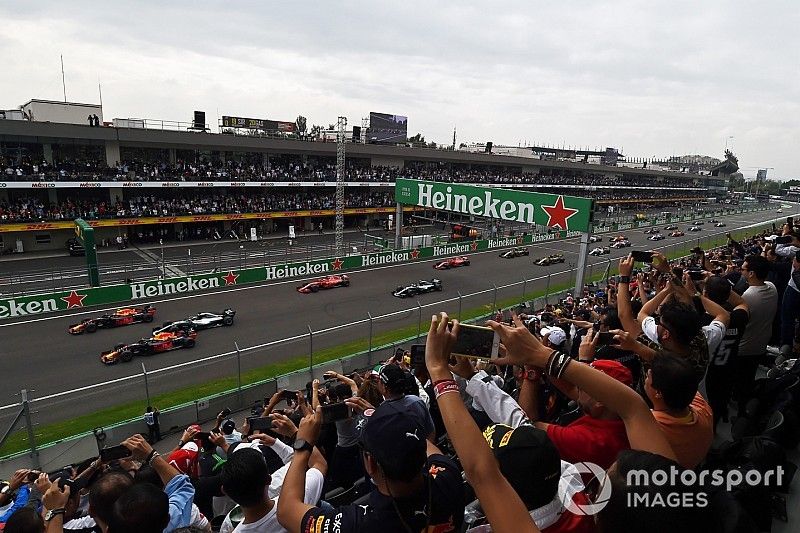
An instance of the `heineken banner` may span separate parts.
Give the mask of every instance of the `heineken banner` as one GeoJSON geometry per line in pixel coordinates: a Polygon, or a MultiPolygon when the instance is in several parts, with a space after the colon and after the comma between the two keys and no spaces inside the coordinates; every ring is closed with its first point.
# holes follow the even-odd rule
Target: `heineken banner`
{"type": "Polygon", "coordinates": [[[514,189],[477,186],[403,179],[396,179],[395,198],[399,203],[452,212],[467,215],[512,221],[583,232],[589,232],[593,205],[592,199],[550,194],[529,192],[514,189]]]}

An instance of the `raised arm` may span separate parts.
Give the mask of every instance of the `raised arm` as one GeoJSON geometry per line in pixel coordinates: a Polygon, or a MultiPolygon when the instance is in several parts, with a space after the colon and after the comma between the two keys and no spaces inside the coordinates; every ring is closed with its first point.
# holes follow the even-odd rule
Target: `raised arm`
{"type": "Polygon", "coordinates": [[[479,498],[494,533],[533,532],[539,531],[521,500],[500,471],[496,461],[483,436],[462,402],[448,364],[448,360],[453,343],[459,332],[459,326],[457,320],[451,332],[447,327],[448,318],[446,313],[433,316],[427,338],[425,356],[427,367],[432,381],[450,385],[437,393],[437,401],[449,436],[459,457],[467,478],[479,498]]]}
{"type": "MultiPolygon", "coordinates": [[[[631,298],[629,284],[621,280],[617,285],[617,303],[618,315],[625,330],[637,335],[642,329],[633,314],[631,303],[631,298]]],[[[629,279],[633,268],[634,262],[632,257],[629,256],[620,260],[619,267],[620,277],[629,279]]]]}

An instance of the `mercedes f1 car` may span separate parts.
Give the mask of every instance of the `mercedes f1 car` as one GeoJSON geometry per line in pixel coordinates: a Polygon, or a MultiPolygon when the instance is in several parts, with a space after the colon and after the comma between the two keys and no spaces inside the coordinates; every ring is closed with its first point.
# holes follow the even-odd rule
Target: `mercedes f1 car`
{"type": "Polygon", "coordinates": [[[544,257],[534,262],[535,265],[542,266],[547,266],[558,263],[564,263],[565,261],[563,254],[555,254],[548,256],[544,257]]]}
{"type": "Polygon", "coordinates": [[[195,345],[196,332],[192,331],[187,333],[181,332],[170,332],[158,333],[147,339],[143,339],[135,343],[129,344],[118,344],[111,350],[102,352],[100,359],[104,364],[109,365],[114,364],[120,361],[125,362],[130,362],[134,356],[147,356],[168,351],[185,348],[193,348],[195,345]]]}
{"type": "Polygon", "coordinates": [[[664,238],[666,237],[662,234],[658,233],[659,234],[655,234],[648,238],[648,240],[653,241],[658,241],[666,239],[664,238]]]}
{"type": "Polygon", "coordinates": [[[433,265],[433,268],[439,270],[446,270],[452,268],[470,265],[470,259],[465,256],[458,256],[441,261],[433,265]]]}
{"type": "Polygon", "coordinates": [[[620,240],[610,244],[611,248],[617,249],[626,247],[630,247],[632,245],[630,241],[626,240],[620,240]]]}
{"type": "Polygon", "coordinates": [[[332,275],[312,281],[298,287],[297,291],[304,294],[311,293],[315,293],[321,290],[329,289],[339,287],[348,287],[350,284],[349,276],[343,274],[339,275],[332,275]]]}
{"type": "Polygon", "coordinates": [[[715,224],[715,227],[726,227],[726,223],[720,222],[719,222],[715,224]]]}
{"type": "Polygon", "coordinates": [[[681,237],[685,235],[683,231],[675,231],[671,233],[668,235],[671,237],[681,237]]]}
{"type": "Polygon", "coordinates": [[[703,229],[696,225],[689,228],[688,229],[689,232],[698,232],[702,230],[703,229]]]}
{"type": "Polygon", "coordinates": [[[666,230],[678,230],[678,226],[674,225],[670,225],[663,228],[666,230]]]}
{"type": "Polygon", "coordinates": [[[589,252],[589,255],[594,256],[599,256],[601,255],[610,254],[610,248],[606,247],[596,247],[589,252]]]}
{"type": "Polygon", "coordinates": [[[68,331],[70,334],[77,335],[84,333],[93,333],[101,328],[111,328],[128,325],[136,323],[148,323],[153,321],[156,309],[150,305],[143,305],[145,306],[118,309],[113,313],[94,318],[88,318],[81,321],[80,323],[69,326],[68,331]]]}
{"type": "Polygon", "coordinates": [[[405,298],[414,296],[420,294],[438,291],[442,291],[442,284],[441,280],[435,278],[430,280],[421,280],[416,283],[404,286],[397,287],[392,293],[393,296],[400,298],[405,298]]]}
{"type": "Polygon", "coordinates": [[[498,257],[505,258],[514,258],[522,256],[528,256],[529,252],[528,248],[512,248],[501,253],[498,257]]]}
{"type": "Polygon", "coordinates": [[[660,229],[656,228],[651,228],[643,231],[644,234],[648,234],[651,235],[660,233],[660,229]]]}
{"type": "Polygon", "coordinates": [[[235,311],[229,308],[220,313],[214,313],[206,312],[200,313],[183,320],[171,322],[166,322],[160,327],[153,330],[154,334],[169,332],[184,332],[188,333],[191,330],[197,331],[222,326],[232,326],[234,322],[235,311]]]}
{"type": "Polygon", "coordinates": [[[596,235],[591,235],[589,238],[589,242],[591,243],[602,242],[603,238],[602,236],[596,235]]]}

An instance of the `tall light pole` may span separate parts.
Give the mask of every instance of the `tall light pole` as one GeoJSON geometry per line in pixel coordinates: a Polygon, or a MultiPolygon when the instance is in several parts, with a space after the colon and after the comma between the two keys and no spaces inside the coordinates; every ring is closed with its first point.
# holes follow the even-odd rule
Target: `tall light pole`
{"type": "Polygon", "coordinates": [[[727,136],[725,139],[725,149],[727,152],[728,148],[728,141],[734,139],[734,136],[727,136]]]}
{"type": "Polygon", "coordinates": [[[337,254],[343,253],[344,206],[344,184],[346,179],[345,152],[345,129],[347,122],[346,117],[339,116],[337,126],[337,149],[335,211],[335,245],[337,254]]]}

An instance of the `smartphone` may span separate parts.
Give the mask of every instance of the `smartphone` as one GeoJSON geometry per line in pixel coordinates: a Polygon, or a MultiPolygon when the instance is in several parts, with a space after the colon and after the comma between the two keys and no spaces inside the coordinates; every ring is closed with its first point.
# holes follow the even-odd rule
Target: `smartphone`
{"type": "Polygon", "coordinates": [[[598,338],[597,345],[608,345],[613,344],[615,334],[610,332],[600,332],[598,334],[598,338]]]}
{"type": "Polygon", "coordinates": [[[466,324],[461,324],[458,336],[452,349],[452,354],[475,358],[478,357],[490,359],[496,359],[498,356],[499,344],[499,335],[489,327],[466,324]]]}
{"type": "Polygon", "coordinates": [[[690,270],[689,273],[690,279],[697,281],[703,280],[705,279],[705,275],[702,271],[694,270],[690,270]]]}
{"type": "Polygon", "coordinates": [[[593,323],[592,330],[596,332],[599,331],[599,330],[601,326],[601,322],[599,321],[593,323]]]}
{"type": "Polygon", "coordinates": [[[295,391],[289,390],[285,390],[282,394],[282,399],[288,402],[296,402],[297,400],[297,392],[295,391]]]}
{"type": "Polygon", "coordinates": [[[330,404],[321,406],[322,420],[323,424],[348,419],[351,415],[351,408],[346,403],[345,402],[330,404]]]}
{"type": "Polygon", "coordinates": [[[653,258],[654,256],[653,252],[635,250],[630,252],[631,257],[637,262],[640,262],[650,264],[653,262],[653,258]]]}
{"type": "Polygon", "coordinates": [[[210,437],[210,432],[199,432],[195,434],[193,438],[195,439],[206,440],[210,437]]]}
{"type": "Polygon", "coordinates": [[[227,407],[223,409],[220,414],[223,418],[227,418],[231,414],[231,410],[227,407]]]}
{"type": "Polygon", "coordinates": [[[792,237],[791,235],[788,235],[784,236],[780,236],[776,237],[773,241],[773,243],[778,244],[788,244],[792,242],[792,237]]]}
{"type": "Polygon", "coordinates": [[[256,431],[265,432],[272,428],[272,419],[268,417],[248,417],[248,422],[250,429],[251,433],[256,431]]]}
{"type": "Polygon", "coordinates": [[[411,367],[425,367],[425,344],[415,344],[410,346],[411,358],[411,367]]]}
{"type": "Polygon", "coordinates": [[[26,482],[29,483],[34,482],[38,478],[41,473],[40,471],[34,470],[30,472],[29,472],[26,478],[26,482]]]}
{"type": "Polygon", "coordinates": [[[794,220],[792,216],[788,216],[790,217],[787,217],[787,224],[792,228],[794,224],[794,220]]]}
{"type": "Polygon", "coordinates": [[[102,462],[108,462],[114,460],[125,458],[131,456],[131,451],[122,444],[110,447],[104,448],[100,450],[100,457],[102,462]]]}

